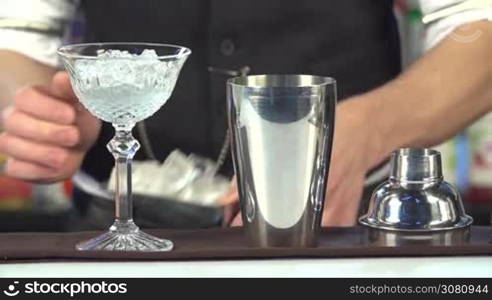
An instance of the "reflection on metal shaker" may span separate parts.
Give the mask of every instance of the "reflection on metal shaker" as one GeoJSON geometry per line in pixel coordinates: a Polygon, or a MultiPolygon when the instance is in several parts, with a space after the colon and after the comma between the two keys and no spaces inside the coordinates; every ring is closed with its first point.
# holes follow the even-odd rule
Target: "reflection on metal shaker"
{"type": "Polygon", "coordinates": [[[229,123],[233,139],[232,144],[235,169],[237,175],[242,215],[247,234],[255,246],[267,247],[288,246],[315,246],[315,237],[320,224],[325,194],[328,169],[333,136],[334,119],[336,100],[336,85],[334,80],[330,78],[302,75],[259,75],[234,78],[228,81],[228,105],[229,123]]]}

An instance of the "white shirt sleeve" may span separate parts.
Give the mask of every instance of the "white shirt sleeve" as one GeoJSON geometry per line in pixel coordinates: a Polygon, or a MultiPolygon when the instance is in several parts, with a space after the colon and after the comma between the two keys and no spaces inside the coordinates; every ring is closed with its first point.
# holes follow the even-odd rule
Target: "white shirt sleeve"
{"type": "Polygon", "coordinates": [[[492,0],[418,0],[424,16],[452,6],[462,4],[466,2],[470,4],[469,8],[460,12],[453,13],[453,14],[436,20],[427,25],[425,34],[424,45],[425,50],[432,48],[440,42],[444,38],[451,34],[454,39],[461,42],[471,42],[480,36],[482,33],[475,30],[467,30],[464,28],[463,32],[452,32],[459,26],[481,20],[487,20],[492,21],[492,0]]]}
{"type": "Polygon", "coordinates": [[[21,24],[35,24],[42,25],[43,28],[54,28],[63,30],[70,19],[74,16],[77,5],[77,0],[1,0],[0,11],[0,49],[16,51],[44,64],[55,67],[59,64],[56,51],[61,45],[62,41],[62,34],[52,34],[33,31],[28,28],[23,29],[21,24]],[[12,27],[11,24],[17,24],[12,27]]]}

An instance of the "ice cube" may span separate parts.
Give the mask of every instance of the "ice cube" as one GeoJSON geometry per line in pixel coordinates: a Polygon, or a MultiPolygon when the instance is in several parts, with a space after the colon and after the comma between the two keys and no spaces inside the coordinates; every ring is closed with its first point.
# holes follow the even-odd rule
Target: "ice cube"
{"type": "Polygon", "coordinates": [[[188,158],[192,162],[196,169],[200,171],[203,175],[201,176],[212,176],[216,173],[217,169],[217,167],[216,162],[208,158],[203,157],[195,154],[190,154],[188,158]]]}
{"type": "Polygon", "coordinates": [[[176,186],[181,187],[185,186],[193,180],[199,175],[198,171],[195,167],[194,163],[184,153],[179,150],[175,150],[171,152],[164,162],[161,168],[163,172],[160,174],[163,174],[169,179],[174,181],[176,186]]]}
{"type": "Polygon", "coordinates": [[[229,181],[227,178],[220,176],[214,177],[200,177],[196,179],[190,184],[183,189],[178,195],[178,199],[182,201],[199,205],[205,205],[209,206],[214,205],[218,205],[218,201],[224,194],[228,192],[230,185],[229,181]]]}
{"type": "MultiPolygon", "coordinates": [[[[152,187],[157,184],[156,180],[157,181],[159,177],[160,164],[156,161],[134,161],[132,164],[132,189],[134,193],[139,194],[148,194],[148,191],[152,191],[152,187]]],[[[113,167],[108,184],[108,190],[113,191],[115,190],[116,171],[113,167]]],[[[157,193],[149,193],[156,195],[160,195],[157,193]]]]}
{"type": "Polygon", "coordinates": [[[140,57],[145,58],[158,58],[158,56],[155,50],[153,49],[144,49],[140,55],[140,57]]]}

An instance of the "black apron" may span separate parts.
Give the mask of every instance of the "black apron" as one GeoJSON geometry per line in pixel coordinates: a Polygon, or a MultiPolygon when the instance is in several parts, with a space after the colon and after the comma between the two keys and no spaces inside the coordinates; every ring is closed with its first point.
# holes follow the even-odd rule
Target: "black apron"
{"type": "MultiPolygon", "coordinates": [[[[277,73],[300,73],[335,77],[337,81],[340,100],[355,94],[366,92],[386,82],[396,76],[400,70],[400,50],[396,23],[393,13],[393,0],[311,0],[307,1],[291,0],[181,0],[177,1],[149,0],[115,0],[95,1],[86,0],[81,2],[87,23],[86,42],[154,42],[176,44],[191,48],[193,52],[184,67],[172,96],[163,108],[145,122],[154,151],[161,161],[175,148],[216,159],[223,143],[226,131],[225,84],[228,76],[219,72],[210,72],[209,67],[234,70],[249,66],[252,74],[277,73]]],[[[107,180],[113,165],[113,159],[105,146],[114,134],[111,124],[104,124],[100,138],[87,155],[82,168],[100,181],[107,180]]],[[[221,171],[230,176],[233,171],[230,157],[221,171]]],[[[136,159],[145,159],[145,150],[137,153],[136,159]]]]}

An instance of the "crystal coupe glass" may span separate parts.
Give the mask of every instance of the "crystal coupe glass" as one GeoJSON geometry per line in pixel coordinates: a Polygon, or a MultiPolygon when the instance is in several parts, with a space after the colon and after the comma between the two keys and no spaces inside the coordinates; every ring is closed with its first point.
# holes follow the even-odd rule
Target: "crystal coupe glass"
{"type": "Polygon", "coordinates": [[[93,239],[79,243],[76,247],[79,250],[162,251],[170,251],[174,244],[168,240],[158,238],[142,232],[132,220],[131,169],[131,162],[140,145],[131,132],[134,125],[155,113],[170,97],[182,67],[191,52],[188,48],[173,45],[141,43],[93,43],[62,46],[58,51],[69,74],[71,83],[75,93],[84,107],[99,119],[111,123],[115,129],[115,135],[106,146],[115,158],[116,179],[115,190],[115,221],[107,232],[93,239]]]}

